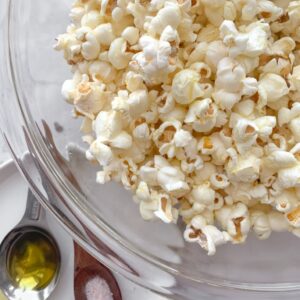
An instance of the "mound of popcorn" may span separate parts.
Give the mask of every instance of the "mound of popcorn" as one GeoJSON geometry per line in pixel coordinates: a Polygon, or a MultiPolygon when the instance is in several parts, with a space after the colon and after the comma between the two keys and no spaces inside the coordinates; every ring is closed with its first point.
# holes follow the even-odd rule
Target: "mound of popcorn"
{"type": "Polygon", "coordinates": [[[61,50],[73,73],[73,78],[65,81],[61,91],[66,100],[74,106],[74,116],[83,118],[82,128],[83,140],[88,144],[87,159],[100,163],[96,181],[103,184],[112,180],[123,184],[124,188],[131,191],[145,220],[160,219],[166,223],[175,223],[181,217],[186,225],[184,237],[187,242],[197,243],[211,255],[215,254],[217,246],[230,242],[234,244],[244,243],[251,230],[261,239],[267,239],[272,232],[288,231],[300,237],[300,1],[269,0],[76,0],[71,11],[72,22],[66,33],[58,36],[55,49],[61,50]]]}

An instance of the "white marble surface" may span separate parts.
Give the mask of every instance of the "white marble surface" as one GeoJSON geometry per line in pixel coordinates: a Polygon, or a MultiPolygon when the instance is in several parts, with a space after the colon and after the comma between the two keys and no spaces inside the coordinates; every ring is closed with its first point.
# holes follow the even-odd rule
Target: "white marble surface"
{"type": "Polygon", "coordinates": [[[0,135],[0,164],[1,164],[6,161],[10,159],[10,155],[7,149],[7,147],[5,143],[4,142],[2,135],[0,135]]]}

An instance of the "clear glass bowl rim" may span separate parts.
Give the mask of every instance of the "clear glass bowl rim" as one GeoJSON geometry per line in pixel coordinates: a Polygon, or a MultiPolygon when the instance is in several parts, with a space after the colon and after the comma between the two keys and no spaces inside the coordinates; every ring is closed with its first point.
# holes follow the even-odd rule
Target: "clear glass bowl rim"
{"type": "MultiPolygon", "coordinates": [[[[93,220],[94,218],[90,211],[83,207],[80,199],[81,195],[76,192],[70,183],[63,178],[63,174],[58,172],[59,168],[58,164],[54,161],[52,156],[40,137],[40,133],[37,129],[28,109],[19,92],[16,68],[14,61],[14,46],[11,42],[9,35],[11,29],[10,24],[10,17],[13,12],[13,0],[1,0],[8,3],[7,10],[7,14],[3,20],[7,23],[0,30],[2,33],[3,44],[7,51],[7,56],[0,57],[2,61],[2,67],[6,67],[9,72],[9,79],[6,83],[13,90],[15,97],[11,100],[18,109],[17,113],[19,117],[15,125],[22,136],[22,130],[25,130],[26,134],[34,148],[33,154],[38,162],[43,168],[48,178],[59,191],[63,191],[76,206],[83,213],[85,218],[93,220]]],[[[142,252],[128,245],[120,238],[116,232],[101,220],[98,220],[97,224],[106,235],[119,243],[129,251],[140,257],[151,264],[175,277],[182,277],[197,284],[204,284],[216,287],[234,289],[243,291],[266,292],[277,292],[296,291],[300,290],[300,284],[279,283],[274,284],[233,282],[223,280],[213,281],[188,277],[182,274],[142,252]]],[[[67,222],[56,212],[55,208],[50,205],[39,190],[28,172],[23,167],[13,143],[10,139],[7,128],[12,124],[6,124],[2,117],[1,122],[1,130],[5,140],[18,167],[35,194],[43,204],[55,217],[72,236],[78,242],[89,252],[113,270],[118,272],[133,281],[148,288],[157,292],[163,292],[159,288],[140,281],[112,261],[107,260],[81,236],[74,234],[74,232],[67,222]]],[[[1,107],[2,116],[5,113],[1,107]]]]}

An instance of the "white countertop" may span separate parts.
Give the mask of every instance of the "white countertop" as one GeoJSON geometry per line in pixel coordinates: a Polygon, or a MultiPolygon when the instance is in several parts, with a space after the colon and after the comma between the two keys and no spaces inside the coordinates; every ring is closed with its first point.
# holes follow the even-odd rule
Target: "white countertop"
{"type": "Polygon", "coordinates": [[[10,159],[11,156],[10,155],[7,149],[7,147],[4,142],[3,138],[0,134],[0,165],[4,162],[10,159]]]}

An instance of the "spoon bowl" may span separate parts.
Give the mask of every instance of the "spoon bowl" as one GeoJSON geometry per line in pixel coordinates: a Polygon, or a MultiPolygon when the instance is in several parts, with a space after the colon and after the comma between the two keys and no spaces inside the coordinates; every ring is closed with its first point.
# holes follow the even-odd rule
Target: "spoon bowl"
{"type": "Polygon", "coordinates": [[[0,246],[0,286],[4,294],[11,300],[44,300],[48,298],[56,286],[59,278],[60,264],[60,250],[55,240],[47,229],[47,225],[44,218],[45,213],[39,203],[30,190],[28,194],[26,210],[24,216],[17,226],[6,235],[0,246]],[[17,257],[23,264],[27,264],[30,259],[34,260],[33,264],[37,264],[42,261],[47,261],[47,278],[41,277],[41,273],[33,275],[21,281],[16,280],[19,270],[20,263],[13,259],[17,257]],[[33,252],[32,249],[39,249],[37,245],[40,245],[41,252],[33,252]],[[35,281],[30,278],[37,278],[35,281]]]}
{"type": "MultiPolygon", "coordinates": [[[[81,248],[78,244],[74,243],[75,255],[74,283],[74,287],[75,299],[77,300],[98,299],[91,295],[88,297],[87,285],[93,281],[94,278],[100,280],[100,285],[98,281],[98,284],[101,290],[101,282],[105,282],[109,291],[111,295],[110,299],[117,300],[122,300],[122,295],[118,283],[115,278],[111,271],[94,258],[81,248]]],[[[97,292],[96,285],[93,294],[97,292]]],[[[101,295],[97,294],[100,300],[102,299],[101,295]]]]}

